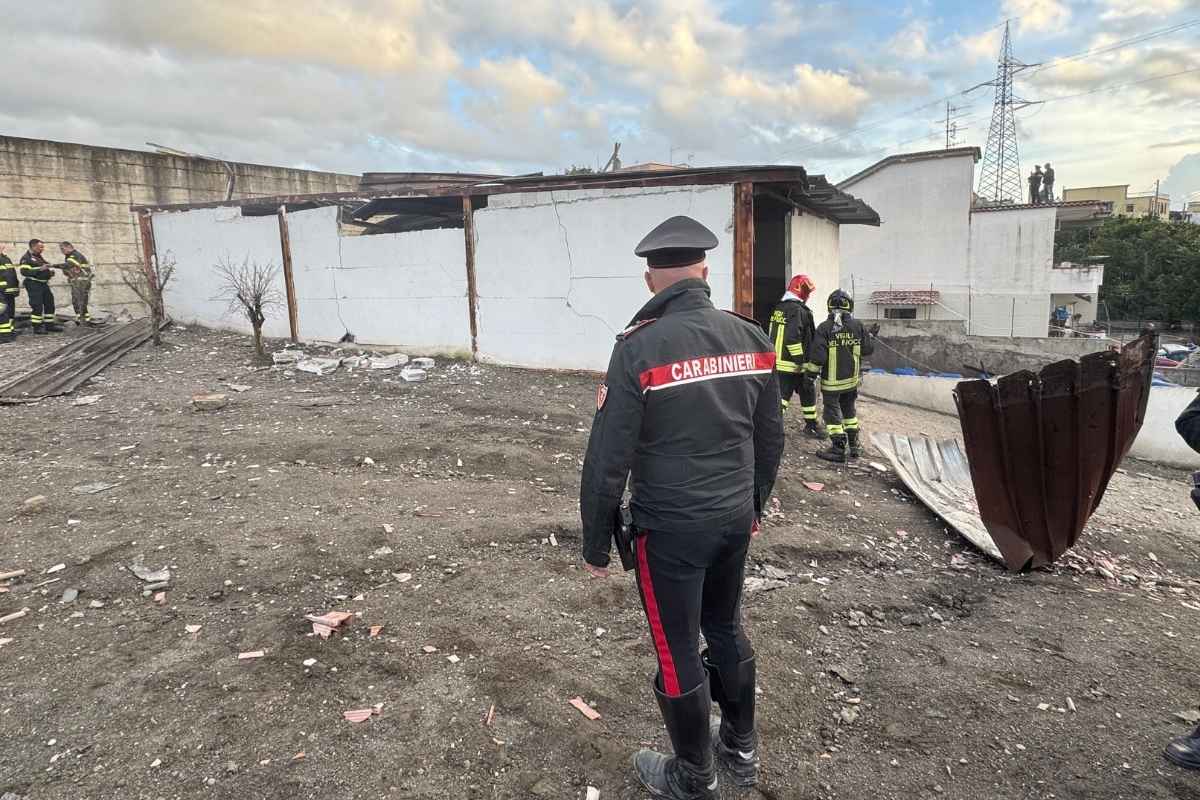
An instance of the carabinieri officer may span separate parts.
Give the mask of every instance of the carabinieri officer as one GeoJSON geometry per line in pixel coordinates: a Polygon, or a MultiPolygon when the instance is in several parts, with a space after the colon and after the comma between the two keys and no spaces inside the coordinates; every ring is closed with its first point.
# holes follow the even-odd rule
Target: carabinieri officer
{"type": "Polygon", "coordinates": [[[637,777],[655,797],[715,799],[717,782],[713,753],[739,786],[753,785],[757,779],[754,653],[741,625],[740,604],[748,545],[773,488],[784,443],[779,387],[773,373],[776,356],[772,344],[755,321],[715,308],[710,300],[705,253],[719,244],[715,234],[693,219],[677,215],[652,230],[634,251],[647,259],[646,284],[654,296],[617,337],[604,383],[598,389],[595,415],[582,475],[581,504],[584,567],[594,576],[606,577],[611,540],[627,479],[632,471],[632,511],[637,582],[660,667],[653,687],[675,754],[673,758],[644,749],[633,757],[637,777]],[[713,701],[720,705],[721,719],[709,725],[713,701]],[[702,630],[709,648],[701,655],[697,636],[702,630]]]}

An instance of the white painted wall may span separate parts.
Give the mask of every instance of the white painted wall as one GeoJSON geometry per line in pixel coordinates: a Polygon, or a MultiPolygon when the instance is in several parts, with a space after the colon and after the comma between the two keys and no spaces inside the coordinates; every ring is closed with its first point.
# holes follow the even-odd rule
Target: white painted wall
{"type": "Polygon", "coordinates": [[[683,214],[693,217],[716,233],[720,243],[707,257],[714,304],[725,309],[733,306],[733,187],[715,186],[548,192],[491,196],[487,207],[474,213],[477,234],[476,263],[480,357],[488,361],[533,367],[604,370],[607,366],[615,336],[650,298],[643,280],[644,262],[634,256],[633,249],[649,230],[671,216],[683,214]]]}
{"type": "Polygon", "coordinates": [[[797,212],[789,215],[789,226],[791,262],[789,266],[788,278],[798,274],[806,274],[813,279],[816,287],[815,296],[820,300],[813,307],[823,307],[825,298],[835,289],[839,288],[840,272],[840,225],[815,215],[797,212]]]}
{"type": "MultiPolygon", "coordinates": [[[[337,341],[347,330],[355,334],[358,344],[395,346],[425,353],[471,353],[463,230],[450,229],[366,236],[339,236],[336,207],[326,207],[288,214],[300,336],[302,340],[337,341]]],[[[153,217],[157,252],[174,254],[177,261],[175,277],[167,289],[167,310],[176,320],[247,332],[250,326],[243,317],[226,313],[222,304],[211,300],[218,291],[212,265],[223,256],[239,263],[245,258],[281,265],[276,287],[280,302],[263,328],[269,337],[289,337],[277,217],[242,217],[236,207],[159,214],[153,217]]]]}
{"type": "MultiPolygon", "coordinates": [[[[1187,469],[1200,469],[1200,455],[1187,446],[1179,436],[1174,425],[1175,419],[1196,396],[1196,391],[1191,387],[1151,387],[1144,423],[1129,453],[1133,457],[1187,469]]],[[[863,393],[879,399],[918,407],[958,417],[952,394],[958,381],[954,379],[934,378],[885,374],[869,374],[864,376],[863,393]]]]}
{"type": "Polygon", "coordinates": [[[465,262],[465,245],[463,229],[444,229],[363,236],[338,236],[337,208],[329,207],[288,214],[301,337],[307,340],[336,341],[348,330],[354,333],[359,344],[388,345],[423,352],[471,354],[465,262]]]}
{"type": "Polygon", "coordinates": [[[223,258],[239,266],[246,257],[261,264],[273,264],[280,267],[275,289],[282,303],[267,320],[263,330],[269,337],[286,337],[290,335],[282,273],[279,231],[276,217],[242,217],[239,208],[226,207],[157,214],[152,218],[157,253],[161,259],[174,259],[176,265],[173,277],[166,287],[164,297],[167,313],[177,321],[249,333],[252,328],[243,314],[228,311],[227,303],[215,299],[222,289],[213,265],[223,258]]]}
{"type": "MultiPolygon", "coordinates": [[[[942,293],[942,305],[928,308],[930,319],[958,319],[966,317],[965,298],[967,279],[974,158],[968,154],[892,164],[840,188],[870,204],[880,215],[881,226],[846,226],[841,232],[840,261],[840,285],[848,292],[853,288],[858,315],[870,319],[877,314],[868,302],[873,291],[934,288],[942,293]]],[[[927,309],[917,312],[924,320],[927,309]]]]}
{"type": "Polygon", "coordinates": [[[975,335],[1040,337],[1047,334],[1049,316],[1056,209],[1048,207],[970,213],[970,241],[968,281],[970,294],[969,333],[975,335]]]}

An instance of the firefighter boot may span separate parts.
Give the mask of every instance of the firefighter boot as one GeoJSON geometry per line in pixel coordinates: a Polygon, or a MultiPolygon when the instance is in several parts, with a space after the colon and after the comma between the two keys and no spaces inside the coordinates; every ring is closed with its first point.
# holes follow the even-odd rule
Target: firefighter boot
{"type": "Polygon", "coordinates": [[[46,334],[47,332],[43,324],[39,323],[37,324],[32,324],[33,334],[46,334]]]}
{"type": "Polygon", "coordinates": [[[721,716],[712,720],[710,725],[713,747],[718,763],[730,773],[735,784],[740,787],[749,787],[757,784],[759,763],[754,715],[755,711],[755,661],[752,657],[741,662],[733,669],[722,672],[709,659],[709,650],[702,652],[702,662],[708,672],[712,699],[721,708],[721,716]]]}
{"type": "Polygon", "coordinates": [[[63,332],[64,328],[55,321],[48,322],[44,322],[43,325],[44,329],[49,332],[63,332]]]}
{"type": "Polygon", "coordinates": [[[1164,752],[1165,757],[1173,763],[1184,768],[1200,770],[1200,727],[1198,727],[1188,735],[1175,738],[1169,743],[1164,752]]]}
{"type": "Polygon", "coordinates": [[[851,429],[846,431],[848,443],[848,456],[852,459],[857,459],[862,455],[863,449],[860,440],[860,433],[858,429],[851,429]]]}
{"type": "Polygon", "coordinates": [[[803,433],[808,436],[815,439],[822,440],[826,437],[815,419],[807,419],[803,433]]]}
{"type": "Polygon", "coordinates": [[[717,800],[717,779],[710,736],[709,720],[711,704],[708,680],[680,697],[670,697],[658,689],[656,679],[655,694],[675,753],[673,757],[643,749],[634,756],[634,768],[640,782],[653,797],[675,800],[717,800]]]}
{"type": "Polygon", "coordinates": [[[845,434],[833,434],[831,437],[831,444],[828,450],[819,451],[816,455],[820,458],[827,461],[844,464],[847,460],[847,438],[845,434]]]}

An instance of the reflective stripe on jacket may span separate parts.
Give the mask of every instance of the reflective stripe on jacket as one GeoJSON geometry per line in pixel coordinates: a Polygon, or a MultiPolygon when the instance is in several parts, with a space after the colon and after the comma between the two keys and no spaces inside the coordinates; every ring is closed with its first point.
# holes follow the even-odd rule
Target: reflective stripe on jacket
{"type": "Polygon", "coordinates": [[[860,321],[843,312],[841,325],[836,331],[832,315],[817,328],[810,360],[820,367],[822,392],[835,393],[849,391],[857,388],[861,381],[861,358],[873,354],[873,340],[860,321]]]}
{"type": "Polygon", "coordinates": [[[769,327],[769,337],[773,343],[776,356],[776,370],[785,373],[797,373],[803,370],[815,331],[813,316],[810,310],[804,302],[797,299],[787,298],[778,304],[772,314],[769,327]]]}

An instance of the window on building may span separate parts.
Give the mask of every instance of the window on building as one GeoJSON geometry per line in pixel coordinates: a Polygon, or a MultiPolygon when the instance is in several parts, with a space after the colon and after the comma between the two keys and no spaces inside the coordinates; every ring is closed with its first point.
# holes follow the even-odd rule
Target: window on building
{"type": "Polygon", "coordinates": [[[884,319],[917,319],[917,311],[916,307],[886,307],[884,310],[884,319]]]}
{"type": "Polygon", "coordinates": [[[1134,210],[1134,205],[1132,204],[1127,204],[1125,209],[1127,213],[1132,213],[1134,210]]]}

